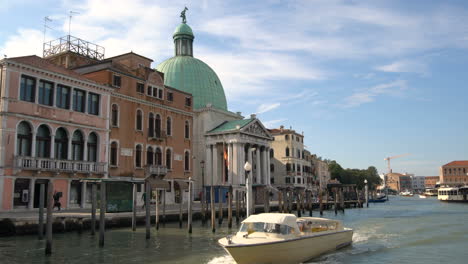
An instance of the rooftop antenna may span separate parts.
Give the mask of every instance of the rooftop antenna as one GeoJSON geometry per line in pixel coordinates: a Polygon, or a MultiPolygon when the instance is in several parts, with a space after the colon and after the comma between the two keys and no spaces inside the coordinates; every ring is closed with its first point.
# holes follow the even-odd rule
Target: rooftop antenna
{"type": "Polygon", "coordinates": [[[74,14],[80,14],[79,12],[71,11],[69,11],[69,29],[68,34],[70,37],[71,31],[71,21],[74,14]]]}
{"type": "Polygon", "coordinates": [[[45,16],[44,19],[44,23],[43,38],[43,43],[45,43],[46,35],[46,30],[47,28],[51,29],[53,28],[48,27],[47,24],[48,22],[52,22],[52,18],[51,20],[48,16],[45,16]]]}

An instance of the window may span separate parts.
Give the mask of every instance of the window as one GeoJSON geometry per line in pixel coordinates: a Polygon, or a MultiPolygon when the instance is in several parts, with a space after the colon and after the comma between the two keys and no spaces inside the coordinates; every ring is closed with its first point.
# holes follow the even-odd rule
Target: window
{"type": "Polygon", "coordinates": [[[288,156],[289,158],[290,152],[290,151],[288,147],[286,147],[285,153],[287,158],[288,156]]]}
{"type": "Polygon", "coordinates": [[[68,138],[66,130],[63,128],[58,128],[56,132],[54,143],[55,147],[55,159],[65,160],[68,156],[68,138]]]}
{"type": "Polygon", "coordinates": [[[118,127],[118,119],[119,115],[118,110],[118,106],[115,104],[112,105],[111,116],[111,125],[114,127],[118,127]]]}
{"type": "Polygon", "coordinates": [[[301,158],[301,153],[299,149],[297,151],[297,158],[301,158]]]}
{"type": "Polygon", "coordinates": [[[39,83],[39,97],[38,99],[40,104],[51,106],[53,105],[53,92],[54,88],[53,87],[53,83],[47,81],[41,80],[39,83]]]}
{"type": "Polygon", "coordinates": [[[115,75],[113,77],[113,86],[116,87],[120,88],[121,86],[121,76],[115,75]]]}
{"type": "Polygon", "coordinates": [[[148,84],[147,91],[147,95],[151,96],[152,94],[152,88],[153,90],[152,86],[149,86],[148,84]]]}
{"type": "Polygon", "coordinates": [[[159,99],[163,99],[164,98],[163,95],[163,89],[158,89],[158,97],[159,99]]]}
{"type": "Polygon", "coordinates": [[[156,148],[155,153],[155,164],[161,166],[162,164],[162,153],[160,148],[156,148]]]}
{"type": "Polygon", "coordinates": [[[136,115],[136,130],[137,130],[141,131],[142,129],[142,121],[143,115],[142,117],[142,112],[141,110],[137,110],[136,115]]]}
{"type": "Polygon", "coordinates": [[[135,165],[137,168],[141,168],[142,166],[141,158],[142,154],[142,147],[141,145],[137,145],[136,147],[135,160],[135,165]]]}
{"type": "Polygon", "coordinates": [[[31,156],[32,136],[32,131],[31,127],[27,122],[23,121],[18,125],[17,138],[17,152],[18,156],[31,156]]]}
{"type": "Polygon", "coordinates": [[[79,131],[78,130],[74,132],[72,139],[72,160],[78,160],[82,161],[83,159],[83,151],[84,143],[83,134],[79,131]]]}
{"type": "Polygon", "coordinates": [[[172,155],[171,149],[167,149],[166,152],[166,165],[167,169],[171,169],[171,165],[172,155]]]}
{"type": "Polygon", "coordinates": [[[70,87],[58,84],[57,86],[56,97],[56,106],[63,109],[69,109],[70,107],[70,87]]]}
{"type": "Polygon", "coordinates": [[[190,137],[190,132],[189,121],[185,121],[185,134],[184,132],[185,139],[189,139],[190,137]]]}
{"type": "Polygon", "coordinates": [[[144,95],[144,84],[142,83],[137,83],[136,86],[136,91],[139,93],[143,93],[144,95]]]}
{"type": "Polygon", "coordinates": [[[185,106],[191,106],[191,98],[190,97],[186,97],[185,100],[185,106]]]}
{"type": "Polygon", "coordinates": [[[88,113],[94,115],[99,115],[99,108],[100,106],[99,101],[100,96],[98,94],[90,93],[88,95],[88,113]]]}
{"type": "Polygon", "coordinates": [[[73,92],[73,110],[79,112],[85,112],[85,104],[86,92],[82,90],[76,89],[74,89],[73,92]]]}
{"type": "Polygon", "coordinates": [[[188,151],[185,151],[184,160],[184,169],[185,171],[189,171],[190,169],[190,155],[188,151]]]}
{"type": "Polygon", "coordinates": [[[270,183],[273,184],[275,183],[274,178],[270,178],[270,183]]]}
{"type": "Polygon", "coordinates": [[[88,161],[97,162],[97,153],[98,139],[96,133],[92,132],[89,136],[87,144],[87,150],[88,154],[87,159],[88,161]]]}
{"type": "Polygon", "coordinates": [[[166,124],[166,133],[168,136],[172,135],[172,121],[170,117],[167,117],[166,124]]]}
{"type": "Polygon", "coordinates": [[[22,75],[21,77],[20,92],[20,100],[25,101],[31,102],[35,102],[35,93],[36,79],[34,78],[22,75]]]}
{"type": "Polygon", "coordinates": [[[285,183],[290,183],[291,181],[290,182],[290,177],[285,177],[285,183]]]}
{"type": "Polygon", "coordinates": [[[153,149],[152,147],[148,147],[147,152],[147,165],[153,165],[154,157],[153,149]]]}
{"type": "Polygon", "coordinates": [[[156,138],[161,138],[161,119],[159,114],[156,114],[155,123],[155,130],[156,138]]]}
{"type": "Polygon", "coordinates": [[[36,156],[38,157],[45,158],[49,158],[50,156],[50,146],[51,136],[49,128],[45,125],[41,125],[38,129],[36,137],[36,156]]]}
{"type": "Polygon", "coordinates": [[[291,171],[291,164],[287,163],[286,166],[286,171],[289,172],[291,171]]]}
{"type": "Polygon", "coordinates": [[[289,135],[285,135],[285,140],[289,140],[289,135]]]}
{"type": "Polygon", "coordinates": [[[152,96],[157,97],[158,88],[156,87],[152,87],[152,96]]]}
{"type": "Polygon", "coordinates": [[[167,100],[171,102],[174,100],[173,95],[173,93],[171,92],[167,92],[167,100]]]}
{"type": "Polygon", "coordinates": [[[270,172],[274,172],[274,164],[270,164],[270,172]]]}
{"type": "Polygon", "coordinates": [[[273,158],[274,156],[274,150],[272,149],[270,149],[270,153],[268,154],[270,154],[270,158],[273,158]]]}
{"type": "Polygon", "coordinates": [[[148,137],[154,137],[154,117],[153,113],[151,113],[149,114],[148,125],[148,137]]]}
{"type": "Polygon", "coordinates": [[[110,165],[113,166],[117,166],[118,148],[117,142],[113,142],[111,143],[110,158],[110,165]]]}

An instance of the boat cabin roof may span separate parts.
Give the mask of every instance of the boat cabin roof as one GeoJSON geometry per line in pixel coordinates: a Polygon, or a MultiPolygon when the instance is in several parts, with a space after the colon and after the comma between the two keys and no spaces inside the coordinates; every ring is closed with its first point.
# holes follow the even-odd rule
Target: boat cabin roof
{"type": "Polygon", "coordinates": [[[297,222],[296,224],[297,217],[293,214],[271,213],[262,213],[260,214],[252,215],[241,222],[244,223],[250,223],[259,222],[275,224],[280,224],[287,225],[294,228],[297,228],[297,222]]]}

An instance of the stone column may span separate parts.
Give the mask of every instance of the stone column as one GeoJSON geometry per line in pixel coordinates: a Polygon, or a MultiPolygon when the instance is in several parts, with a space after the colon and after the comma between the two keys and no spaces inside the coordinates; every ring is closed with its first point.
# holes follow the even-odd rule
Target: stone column
{"type": "Polygon", "coordinates": [[[81,208],[85,208],[86,206],[86,202],[87,188],[86,190],[87,185],[85,181],[84,180],[81,184],[81,190],[82,188],[81,195],[81,202],[80,206],[81,208]]]}
{"type": "Polygon", "coordinates": [[[205,167],[205,185],[212,185],[212,152],[211,145],[206,145],[206,149],[205,150],[206,154],[205,167]],[[207,184],[208,183],[210,184],[207,184]]]}
{"type": "Polygon", "coordinates": [[[270,185],[271,183],[271,171],[270,167],[271,162],[270,153],[270,148],[267,148],[266,158],[267,160],[267,185],[270,185]]]}
{"type": "Polygon", "coordinates": [[[233,157],[234,159],[233,150],[233,145],[234,144],[230,143],[228,145],[228,181],[227,183],[232,185],[233,183],[233,157]]]}
{"type": "MultiPolygon", "coordinates": [[[[30,181],[29,190],[29,194],[28,209],[33,209],[34,207],[34,194],[35,180],[36,180],[35,178],[31,178],[30,181]]],[[[14,188],[14,185],[13,186],[14,188]]]]}
{"type": "Polygon", "coordinates": [[[233,143],[232,167],[231,171],[233,179],[232,178],[232,183],[235,187],[236,186],[242,182],[240,176],[240,151],[240,144],[236,142],[237,143],[233,143]]]}
{"type": "Polygon", "coordinates": [[[31,150],[31,157],[36,157],[36,132],[33,127],[32,137],[31,150]]]}
{"type": "Polygon", "coordinates": [[[50,148],[51,148],[50,151],[50,157],[51,159],[55,159],[55,134],[53,134],[51,135],[50,148]]]}
{"type": "Polygon", "coordinates": [[[262,183],[262,168],[261,157],[261,153],[260,146],[257,146],[256,151],[256,178],[255,183],[262,183]]]}
{"type": "Polygon", "coordinates": [[[244,168],[245,160],[245,146],[242,142],[240,145],[239,143],[239,165],[238,169],[239,175],[240,184],[245,184],[245,172],[244,168]]]}
{"type": "Polygon", "coordinates": [[[220,176],[218,173],[218,152],[216,144],[214,144],[212,148],[212,158],[213,162],[212,163],[212,173],[214,181],[214,185],[218,185],[221,181],[220,180],[220,176]]]}
{"type": "Polygon", "coordinates": [[[269,168],[267,161],[268,152],[266,147],[264,147],[264,150],[262,152],[262,166],[263,164],[262,171],[262,182],[266,185],[268,185],[267,176],[269,168]]]}

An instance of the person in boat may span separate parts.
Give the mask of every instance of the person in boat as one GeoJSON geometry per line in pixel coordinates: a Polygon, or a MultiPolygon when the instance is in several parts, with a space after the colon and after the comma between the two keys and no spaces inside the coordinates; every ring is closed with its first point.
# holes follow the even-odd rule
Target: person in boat
{"type": "Polygon", "coordinates": [[[61,210],[61,206],[60,199],[62,196],[62,192],[59,192],[55,191],[53,197],[54,200],[54,204],[53,208],[54,210],[56,206],[57,207],[59,212],[61,210]]]}

